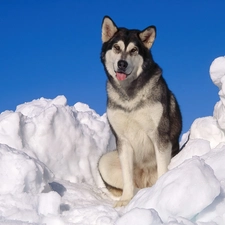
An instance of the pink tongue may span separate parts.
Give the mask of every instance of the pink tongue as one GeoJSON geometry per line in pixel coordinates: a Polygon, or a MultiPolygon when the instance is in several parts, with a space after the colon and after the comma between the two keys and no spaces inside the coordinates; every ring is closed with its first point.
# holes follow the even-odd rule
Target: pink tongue
{"type": "Polygon", "coordinates": [[[116,73],[116,75],[117,79],[121,81],[126,79],[126,74],[122,73],[116,73]]]}

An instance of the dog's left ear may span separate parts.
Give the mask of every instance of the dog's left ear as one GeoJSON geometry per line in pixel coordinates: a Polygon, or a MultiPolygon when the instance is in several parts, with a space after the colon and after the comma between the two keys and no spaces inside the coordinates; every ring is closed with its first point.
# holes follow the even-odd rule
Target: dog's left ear
{"type": "Polygon", "coordinates": [[[154,26],[150,26],[148,27],[139,33],[139,36],[146,48],[147,47],[149,49],[150,49],[155,39],[156,35],[156,27],[154,26]]]}
{"type": "Polygon", "coordinates": [[[103,43],[106,42],[113,37],[113,35],[117,32],[118,28],[117,27],[111,18],[107,16],[106,15],[103,19],[102,26],[102,41],[103,43]]]}

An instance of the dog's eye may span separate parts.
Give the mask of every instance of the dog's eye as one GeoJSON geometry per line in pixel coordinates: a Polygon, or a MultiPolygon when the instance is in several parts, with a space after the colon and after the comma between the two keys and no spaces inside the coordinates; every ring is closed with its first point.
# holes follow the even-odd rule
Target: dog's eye
{"type": "Polygon", "coordinates": [[[114,50],[118,53],[121,51],[120,46],[116,44],[114,45],[113,46],[114,50]]]}
{"type": "Polygon", "coordinates": [[[138,49],[139,48],[135,47],[131,49],[130,52],[132,54],[136,53],[138,50],[138,49]]]}

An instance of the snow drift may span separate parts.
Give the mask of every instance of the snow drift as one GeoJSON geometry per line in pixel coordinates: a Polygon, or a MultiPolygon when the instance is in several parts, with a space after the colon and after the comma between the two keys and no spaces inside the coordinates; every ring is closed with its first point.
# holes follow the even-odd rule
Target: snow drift
{"type": "Polygon", "coordinates": [[[189,140],[182,151],[172,159],[168,172],[160,178],[153,187],[140,190],[127,206],[122,208],[113,208],[113,202],[104,193],[104,185],[98,172],[97,167],[98,160],[102,154],[115,148],[115,140],[112,134],[105,114],[100,116],[86,105],[78,102],[73,106],[68,106],[65,96],[59,96],[52,100],[42,98],[37,100],[17,106],[16,111],[4,111],[0,115],[0,224],[6,225],[33,225],[37,224],[58,225],[83,225],[88,224],[95,225],[118,225],[127,224],[131,225],[168,224],[200,224],[225,224],[225,106],[225,57],[220,57],[214,60],[210,68],[210,75],[214,84],[218,86],[220,101],[215,104],[213,116],[195,119],[188,133],[184,134],[180,144],[185,142],[189,135],[189,140]]]}

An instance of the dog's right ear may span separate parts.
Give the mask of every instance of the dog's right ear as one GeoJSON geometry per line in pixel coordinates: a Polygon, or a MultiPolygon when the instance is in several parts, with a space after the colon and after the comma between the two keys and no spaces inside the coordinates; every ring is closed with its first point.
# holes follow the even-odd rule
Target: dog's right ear
{"type": "Polygon", "coordinates": [[[140,33],[139,36],[146,48],[147,47],[149,49],[150,49],[155,39],[156,35],[156,27],[154,26],[149,26],[140,33]]]}
{"type": "Polygon", "coordinates": [[[108,40],[112,38],[117,31],[118,29],[117,27],[111,18],[107,16],[106,15],[103,19],[102,24],[102,42],[104,43],[108,41],[108,40]]]}

